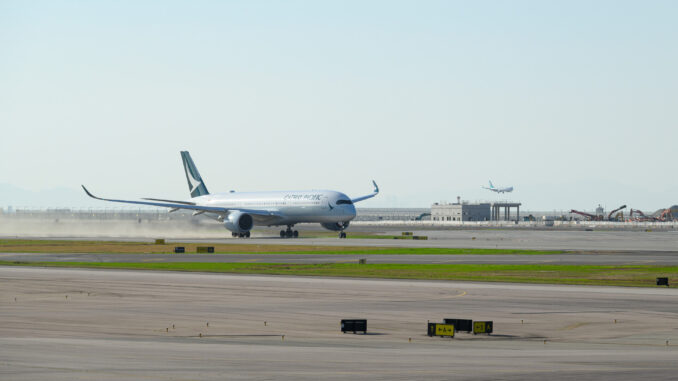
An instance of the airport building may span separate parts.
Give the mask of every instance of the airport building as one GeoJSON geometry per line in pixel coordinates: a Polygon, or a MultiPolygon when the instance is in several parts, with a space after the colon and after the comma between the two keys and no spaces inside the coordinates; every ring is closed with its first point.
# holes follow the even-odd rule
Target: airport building
{"type": "Polygon", "coordinates": [[[471,204],[467,203],[459,202],[454,204],[442,203],[436,203],[431,206],[431,220],[436,221],[489,221],[491,218],[491,203],[485,203],[471,204]]]}
{"type": "Polygon", "coordinates": [[[520,221],[520,209],[521,203],[511,202],[486,202],[474,203],[462,202],[459,196],[456,203],[436,203],[431,206],[431,221],[512,221],[514,216],[516,221],[520,221]],[[511,211],[515,207],[516,213],[512,216],[511,211]]]}
{"type": "Polygon", "coordinates": [[[496,221],[505,220],[503,221],[508,221],[512,220],[511,209],[514,208],[516,209],[515,221],[520,221],[520,209],[521,203],[511,202],[495,202],[491,204],[492,216],[491,220],[496,221]],[[503,207],[503,218],[501,211],[503,207]]]}

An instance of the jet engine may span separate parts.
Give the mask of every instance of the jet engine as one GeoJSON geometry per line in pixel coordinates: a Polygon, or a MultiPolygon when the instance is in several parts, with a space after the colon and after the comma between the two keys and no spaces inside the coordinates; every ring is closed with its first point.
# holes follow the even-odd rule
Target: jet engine
{"type": "Polygon", "coordinates": [[[251,230],[253,226],[253,219],[251,215],[238,211],[234,211],[228,215],[224,223],[225,228],[235,233],[245,233],[251,230]]]}
{"type": "Polygon", "coordinates": [[[341,231],[345,229],[349,226],[350,221],[344,221],[346,222],[328,223],[321,223],[321,226],[325,228],[326,229],[333,231],[341,231]]]}

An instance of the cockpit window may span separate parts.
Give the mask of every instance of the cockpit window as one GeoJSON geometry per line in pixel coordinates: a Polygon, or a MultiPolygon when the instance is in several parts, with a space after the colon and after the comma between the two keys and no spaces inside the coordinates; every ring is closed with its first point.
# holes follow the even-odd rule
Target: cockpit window
{"type": "Polygon", "coordinates": [[[348,204],[353,204],[351,200],[347,200],[341,199],[336,202],[337,205],[348,204]]]}

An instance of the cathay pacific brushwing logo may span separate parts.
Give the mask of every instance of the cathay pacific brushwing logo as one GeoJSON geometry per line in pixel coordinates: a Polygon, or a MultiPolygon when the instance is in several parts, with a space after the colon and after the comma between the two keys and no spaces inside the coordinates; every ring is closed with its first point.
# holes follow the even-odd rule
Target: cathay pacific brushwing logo
{"type": "Polygon", "coordinates": [[[185,170],[188,176],[189,184],[191,187],[191,193],[192,193],[196,190],[202,185],[202,181],[200,179],[196,179],[191,169],[188,165],[188,163],[184,162],[184,164],[185,170]]]}

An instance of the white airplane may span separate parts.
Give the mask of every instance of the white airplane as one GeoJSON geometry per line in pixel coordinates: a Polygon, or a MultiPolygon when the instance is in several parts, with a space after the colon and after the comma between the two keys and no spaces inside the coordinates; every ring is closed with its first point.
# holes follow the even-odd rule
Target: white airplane
{"type": "Polygon", "coordinates": [[[183,150],[181,154],[191,196],[190,200],[179,201],[153,198],[142,198],[148,201],[134,201],[100,198],[95,196],[82,186],[88,196],[100,200],[123,203],[157,206],[170,208],[170,212],[182,209],[193,210],[193,215],[205,214],[223,223],[225,228],[231,231],[233,237],[250,237],[250,230],[255,226],[287,226],[286,230],[280,230],[280,238],[298,237],[299,232],[291,229],[298,223],[319,223],[326,229],[339,232],[339,238],[346,238],[345,230],[356,216],[355,203],[374,197],[380,192],[377,184],[373,180],[374,190],[371,194],[351,199],[343,193],[329,190],[283,191],[259,192],[234,192],[215,194],[210,194],[188,152],[183,150]]]}
{"type": "Polygon", "coordinates": [[[482,188],[498,193],[508,193],[512,192],[514,188],[513,187],[497,188],[493,185],[491,181],[489,181],[489,187],[482,187],[482,188]]]}

